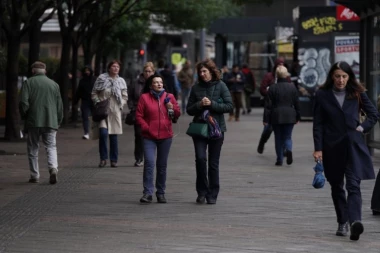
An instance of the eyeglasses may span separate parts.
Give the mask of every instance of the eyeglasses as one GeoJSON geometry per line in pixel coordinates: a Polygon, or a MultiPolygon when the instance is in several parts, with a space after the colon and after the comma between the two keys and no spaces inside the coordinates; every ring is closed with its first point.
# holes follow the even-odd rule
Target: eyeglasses
{"type": "Polygon", "coordinates": [[[144,71],[144,73],[153,73],[153,71],[144,71]]]}

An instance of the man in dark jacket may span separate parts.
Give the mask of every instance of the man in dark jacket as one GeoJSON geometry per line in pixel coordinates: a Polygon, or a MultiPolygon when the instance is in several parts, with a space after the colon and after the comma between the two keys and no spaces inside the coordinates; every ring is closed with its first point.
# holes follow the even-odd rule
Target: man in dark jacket
{"type": "Polygon", "coordinates": [[[171,69],[169,64],[165,64],[164,69],[159,73],[163,78],[165,90],[169,93],[173,94],[176,100],[178,100],[178,93],[176,87],[175,78],[174,74],[175,75],[171,69]]]}
{"type": "Polygon", "coordinates": [[[27,141],[27,145],[30,173],[29,183],[38,183],[40,177],[38,160],[39,142],[41,137],[46,149],[48,166],[50,177],[50,184],[55,184],[57,181],[58,165],[56,141],[56,136],[59,126],[63,119],[63,108],[59,85],[46,76],[46,65],[38,61],[32,64],[32,70],[33,76],[24,82],[21,90],[19,106],[20,114],[25,122],[25,130],[28,134],[27,141]]]}
{"type": "Polygon", "coordinates": [[[79,100],[81,100],[81,113],[83,125],[84,134],[82,138],[85,139],[89,139],[89,116],[91,116],[91,112],[93,108],[93,104],[91,98],[91,93],[96,79],[93,75],[93,71],[90,66],[87,66],[83,69],[82,74],[82,78],[79,83],[76,93],[75,98],[75,104],[78,104],[79,100]]]}
{"type": "Polygon", "coordinates": [[[242,73],[244,74],[245,80],[244,89],[244,93],[243,104],[245,104],[245,108],[243,108],[243,113],[244,115],[247,109],[247,111],[248,115],[251,111],[251,93],[252,95],[255,91],[256,85],[255,79],[253,73],[249,68],[247,64],[243,64],[242,69],[242,73]]]}
{"type": "Polygon", "coordinates": [[[226,79],[225,81],[231,93],[235,109],[235,113],[233,111],[231,112],[230,113],[229,121],[233,121],[232,120],[235,114],[235,117],[235,121],[239,121],[240,111],[242,104],[242,94],[244,89],[245,77],[243,73],[239,70],[239,65],[235,64],[234,63],[232,71],[226,75],[226,79]]]}

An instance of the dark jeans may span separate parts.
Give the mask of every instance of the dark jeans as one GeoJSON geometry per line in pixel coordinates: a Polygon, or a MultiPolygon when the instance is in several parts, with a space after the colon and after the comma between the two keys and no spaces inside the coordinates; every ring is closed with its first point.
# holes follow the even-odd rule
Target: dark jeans
{"type": "Polygon", "coordinates": [[[89,134],[89,118],[91,115],[92,105],[92,101],[82,100],[81,103],[81,114],[83,126],[84,134],[89,134]]]}
{"type": "Polygon", "coordinates": [[[109,136],[110,144],[110,160],[114,162],[118,162],[118,140],[117,135],[111,134],[110,136],[108,133],[108,129],[104,128],[99,128],[99,147],[100,159],[103,160],[107,160],[108,158],[107,140],[109,136]]]}
{"type": "Polygon", "coordinates": [[[217,199],[220,187],[219,180],[219,160],[224,139],[224,135],[222,138],[216,140],[212,140],[193,137],[194,146],[195,150],[196,166],[196,190],[199,196],[204,196],[209,199],[217,199]],[[208,148],[208,170],[207,167],[207,146],[208,148]]]}
{"type": "Polygon", "coordinates": [[[377,176],[373,193],[371,201],[371,209],[380,212],[380,170],[377,175],[377,176]]]}
{"type": "Polygon", "coordinates": [[[144,159],[144,153],[143,138],[141,133],[141,129],[140,125],[135,124],[134,127],[135,142],[134,151],[135,161],[143,161],[144,159]]]}
{"type": "MultiPolygon", "coordinates": [[[[238,119],[240,115],[240,110],[242,106],[242,93],[244,92],[231,92],[231,95],[233,100],[235,111],[235,118],[238,119]]],[[[233,116],[234,114],[234,112],[232,110],[230,113],[230,116],[233,116]]]]}
{"type": "Polygon", "coordinates": [[[270,124],[268,124],[264,126],[263,131],[261,135],[260,142],[264,145],[269,139],[273,131],[272,125],[270,124]]]}
{"type": "Polygon", "coordinates": [[[292,132],[294,125],[295,124],[275,124],[273,125],[272,125],[275,136],[275,148],[277,156],[277,161],[282,163],[284,155],[284,150],[287,150],[292,151],[292,141],[291,136],[292,138],[292,132]]]}
{"type": "Polygon", "coordinates": [[[361,180],[354,175],[352,169],[347,168],[345,172],[346,184],[346,189],[348,193],[347,199],[346,197],[346,193],[344,189],[344,178],[340,179],[342,180],[329,182],[331,186],[331,194],[333,201],[337,217],[337,222],[342,224],[348,221],[350,224],[357,220],[361,220],[361,216],[362,202],[360,186],[361,180]]]}
{"type": "Polygon", "coordinates": [[[154,188],[153,182],[154,178],[154,168],[156,164],[156,194],[165,194],[166,184],[167,166],[167,162],[171,145],[172,143],[172,138],[157,140],[143,138],[144,145],[144,154],[145,158],[143,176],[143,188],[144,186],[143,194],[152,195],[154,188]],[[157,152],[157,158],[156,155],[156,150],[157,152]]]}
{"type": "Polygon", "coordinates": [[[182,88],[181,93],[181,98],[182,102],[181,100],[182,113],[185,113],[186,111],[187,102],[188,100],[191,89],[192,88],[182,88]]]}

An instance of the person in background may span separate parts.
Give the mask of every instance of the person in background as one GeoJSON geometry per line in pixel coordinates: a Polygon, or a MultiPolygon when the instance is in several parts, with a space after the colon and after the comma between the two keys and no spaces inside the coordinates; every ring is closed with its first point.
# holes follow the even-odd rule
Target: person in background
{"type": "Polygon", "coordinates": [[[79,100],[81,100],[81,114],[84,134],[82,138],[86,140],[90,139],[89,138],[89,116],[91,116],[91,113],[93,109],[93,104],[91,99],[91,95],[92,91],[96,78],[93,74],[93,71],[90,66],[85,66],[82,72],[82,77],[80,81],[76,92],[75,99],[75,104],[78,104],[79,100]]]}
{"type": "Polygon", "coordinates": [[[223,134],[221,138],[215,139],[206,139],[193,137],[195,153],[196,173],[196,189],[198,196],[195,203],[204,204],[206,200],[208,204],[216,204],[220,188],[219,177],[219,163],[221,151],[224,140],[224,133],[227,129],[224,117],[224,113],[228,113],[233,110],[233,104],[231,95],[226,85],[221,79],[221,73],[212,60],[207,59],[197,64],[196,68],[198,75],[198,83],[193,86],[191,90],[189,100],[187,106],[187,113],[193,117],[193,122],[198,122],[203,113],[208,110],[210,114],[218,123],[223,134]]]}
{"type": "Polygon", "coordinates": [[[118,60],[112,60],[107,66],[107,73],[103,73],[96,79],[91,96],[94,105],[99,102],[109,98],[109,110],[108,117],[99,123],[99,148],[100,160],[99,167],[106,167],[108,157],[107,140],[109,137],[110,145],[110,155],[111,167],[117,167],[118,157],[118,140],[117,135],[123,134],[122,121],[122,111],[124,106],[127,102],[128,98],[127,86],[123,78],[118,75],[120,70],[121,64],[118,60]]]}
{"type": "Polygon", "coordinates": [[[244,96],[242,100],[243,108],[243,115],[246,113],[248,113],[248,115],[251,111],[251,95],[254,94],[256,86],[256,84],[254,76],[252,72],[249,68],[247,64],[243,64],[242,68],[242,72],[244,75],[245,82],[244,86],[243,95],[244,96]]]}
{"type": "Polygon", "coordinates": [[[182,112],[185,112],[186,107],[191,88],[194,82],[194,76],[193,71],[191,68],[191,63],[188,59],[184,64],[182,69],[181,70],[178,74],[178,79],[181,85],[181,102],[182,112]]]}
{"type": "Polygon", "coordinates": [[[331,194],[333,201],[337,218],[338,226],[336,233],[337,236],[343,236],[347,235],[350,227],[350,239],[356,241],[364,231],[364,227],[362,223],[362,200],[360,186],[361,180],[374,179],[375,175],[371,157],[363,133],[367,133],[377,122],[378,118],[378,112],[366,94],[364,86],[358,82],[353,71],[347,62],[341,61],[332,65],[324,85],[316,93],[313,116],[314,160],[323,162],[325,176],[331,187],[331,194]],[[360,121],[359,114],[362,109],[367,116],[363,123],[360,121]],[[348,193],[347,197],[344,188],[344,183],[348,193]]]}
{"type": "Polygon", "coordinates": [[[235,109],[235,114],[234,111],[230,112],[229,121],[232,121],[235,115],[235,121],[239,121],[240,114],[240,110],[242,106],[242,96],[244,88],[245,79],[244,75],[239,69],[239,65],[235,64],[234,64],[231,72],[226,75],[226,83],[231,93],[235,109]]]}
{"type": "Polygon", "coordinates": [[[173,94],[176,99],[178,99],[178,91],[177,93],[175,78],[172,69],[171,69],[169,64],[165,64],[164,67],[164,69],[160,72],[159,73],[162,77],[164,81],[165,85],[165,88],[166,92],[173,94]]]}
{"type": "MultiPolygon", "coordinates": [[[[272,71],[267,73],[264,77],[261,83],[260,88],[260,93],[263,97],[265,102],[266,99],[269,86],[275,83],[276,83],[277,79],[276,74],[276,70],[278,66],[284,66],[284,62],[283,58],[278,58],[275,62],[275,64],[272,71]]],[[[266,143],[269,139],[272,133],[273,129],[271,124],[266,124],[261,135],[257,149],[258,154],[262,154],[264,150],[264,147],[266,143]]],[[[290,83],[291,80],[287,78],[290,83]]]]}
{"type": "Polygon", "coordinates": [[[22,86],[20,96],[19,108],[21,117],[25,122],[25,130],[27,134],[27,145],[30,173],[29,183],[38,183],[40,177],[38,160],[39,142],[41,136],[46,150],[48,167],[50,176],[49,181],[51,185],[57,183],[58,165],[56,138],[57,131],[63,119],[63,108],[59,85],[46,76],[46,66],[43,62],[37,61],[31,65],[33,76],[26,80],[22,86]]]}
{"type": "MultiPolygon", "coordinates": [[[[139,76],[135,82],[131,85],[128,91],[128,106],[131,112],[132,113],[136,113],[137,105],[141,95],[147,79],[155,73],[154,63],[148,61],[143,68],[143,72],[139,76]]],[[[144,165],[144,155],[143,138],[141,132],[141,127],[136,122],[134,125],[134,132],[135,140],[134,145],[135,167],[140,167],[144,165]]]]}
{"type": "Polygon", "coordinates": [[[264,125],[271,124],[273,128],[275,136],[275,147],[277,158],[275,165],[278,166],[282,166],[284,155],[287,157],[286,161],[289,166],[293,162],[292,147],[292,133],[294,125],[298,123],[300,119],[300,110],[297,90],[293,84],[288,82],[287,78],[289,74],[287,70],[284,66],[278,66],[276,70],[277,84],[269,86],[265,107],[264,120],[263,119],[264,125]]]}
{"type": "Polygon", "coordinates": [[[162,77],[158,74],[154,74],[147,79],[145,87],[137,105],[136,118],[137,123],[141,128],[144,144],[144,153],[145,159],[143,177],[143,195],[140,200],[140,203],[151,203],[154,189],[154,168],[156,165],[156,197],[158,203],[167,203],[165,195],[167,170],[167,162],[173,137],[172,118],[178,119],[180,115],[180,110],[176,100],[173,95],[165,91],[162,77]],[[172,109],[173,113],[169,113],[172,109]]]}

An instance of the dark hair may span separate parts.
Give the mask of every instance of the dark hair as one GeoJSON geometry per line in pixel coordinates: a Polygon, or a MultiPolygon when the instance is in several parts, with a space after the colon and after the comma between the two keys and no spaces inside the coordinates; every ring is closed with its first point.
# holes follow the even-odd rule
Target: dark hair
{"type": "Polygon", "coordinates": [[[341,70],[348,74],[349,76],[346,87],[347,98],[353,99],[358,97],[361,93],[365,91],[365,87],[357,81],[356,77],[352,69],[348,63],[344,61],[339,61],[332,65],[328,74],[326,81],[320,88],[325,90],[332,89],[334,84],[333,76],[336,69],[337,70],[341,70]]]}
{"type": "Polygon", "coordinates": [[[154,77],[155,78],[161,78],[163,82],[163,86],[164,88],[166,87],[164,82],[164,78],[159,74],[157,73],[155,73],[149,77],[146,81],[142,91],[142,93],[149,93],[151,89],[150,86],[152,85],[154,77]]]}
{"type": "Polygon", "coordinates": [[[201,82],[203,81],[199,74],[201,69],[202,68],[204,67],[209,70],[212,76],[212,81],[220,80],[221,78],[221,73],[220,71],[212,60],[208,59],[205,60],[200,62],[196,65],[196,67],[198,75],[198,81],[201,82]]]}
{"type": "Polygon", "coordinates": [[[239,65],[237,64],[233,64],[232,68],[234,69],[235,68],[239,68],[239,65]]]}
{"type": "Polygon", "coordinates": [[[108,72],[112,65],[116,63],[118,64],[121,69],[122,64],[121,63],[121,62],[115,59],[116,60],[112,60],[112,61],[108,63],[107,68],[107,72],[108,72]]]}

